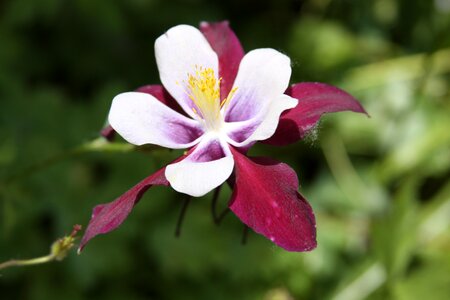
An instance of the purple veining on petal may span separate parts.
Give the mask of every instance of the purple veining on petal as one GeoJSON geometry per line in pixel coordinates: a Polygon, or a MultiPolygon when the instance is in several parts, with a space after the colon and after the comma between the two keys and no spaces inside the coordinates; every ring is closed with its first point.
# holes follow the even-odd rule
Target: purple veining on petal
{"type": "Polygon", "coordinates": [[[187,144],[199,138],[204,132],[200,126],[196,127],[191,126],[191,124],[188,124],[179,119],[167,119],[165,124],[161,124],[160,129],[164,132],[166,136],[171,138],[175,142],[181,144],[187,144]]]}
{"type": "Polygon", "coordinates": [[[216,160],[226,156],[223,146],[218,140],[211,140],[209,141],[201,142],[198,146],[196,151],[195,151],[187,158],[189,161],[202,162],[206,162],[216,160]]]}
{"type": "Polygon", "coordinates": [[[254,117],[264,111],[274,98],[283,94],[288,86],[291,73],[290,60],[287,56],[273,49],[267,48],[262,49],[258,49],[248,52],[241,61],[234,85],[237,89],[225,112],[225,121],[230,122],[234,122],[245,121],[254,117]]]}
{"type": "MultiPolygon", "coordinates": [[[[162,103],[171,108],[177,112],[185,115],[185,113],[178,104],[164,88],[162,85],[152,84],[154,85],[147,85],[139,87],[135,91],[144,93],[149,94],[153,96],[162,103]]],[[[109,124],[101,130],[100,135],[107,139],[109,141],[113,141],[116,135],[115,131],[109,124]]]]}
{"type": "MultiPolygon", "coordinates": [[[[162,85],[146,85],[139,88],[135,91],[149,94],[153,96],[161,102],[170,108],[179,113],[186,116],[186,114],[179,104],[177,102],[168,92],[162,85]]],[[[188,143],[188,142],[196,139],[203,134],[203,130],[199,128],[195,128],[189,127],[188,131],[188,135],[184,136],[184,138],[178,140],[179,143],[188,143]]],[[[172,136],[177,134],[178,129],[184,129],[181,127],[185,127],[185,124],[181,124],[175,120],[172,125],[168,124],[169,128],[168,129],[172,131],[172,136]]]]}
{"type": "Polygon", "coordinates": [[[230,113],[226,114],[225,121],[228,122],[244,122],[252,118],[266,107],[259,102],[254,99],[260,99],[262,95],[258,95],[255,91],[249,90],[248,89],[245,93],[241,91],[245,88],[245,86],[240,88],[238,87],[239,92],[232,98],[229,109],[230,113]]]}
{"type": "Polygon", "coordinates": [[[237,122],[229,123],[227,124],[229,129],[227,133],[230,138],[236,142],[240,143],[241,142],[245,141],[255,130],[260,124],[262,121],[262,119],[260,119],[256,121],[252,120],[237,122]]]}
{"type": "Polygon", "coordinates": [[[298,102],[298,100],[287,95],[282,94],[271,100],[266,110],[261,111],[259,114],[246,121],[238,122],[225,123],[224,127],[229,139],[229,143],[238,148],[244,148],[246,149],[250,147],[257,141],[265,140],[274,134],[278,126],[281,114],[285,111],[296,106],[298,102]]]}
{"type": "Polygon", "coordinates": [[[190,147],[196,143],[198,138],[203,134],[203,126],[196,121],[180,114],[165,105],[149,94],[137,92],[129,92],[117,95],[113,101],[108,118],[110,124],[125,140],[136,145],[153,144],[173,149],[186,148],[190,147]]]}
{"type": "Polygon", "coordinates": [[[211,136],[205,136],[186,159],[177,163],[167,166],[165,174],[173,189],[179,192],[187,194],[196,197],[200,197],[211,191],[220,185],[228,179],[233,171],[234,163],[233,158],[228,145],[224,142],[222,142],[211,136]]]}

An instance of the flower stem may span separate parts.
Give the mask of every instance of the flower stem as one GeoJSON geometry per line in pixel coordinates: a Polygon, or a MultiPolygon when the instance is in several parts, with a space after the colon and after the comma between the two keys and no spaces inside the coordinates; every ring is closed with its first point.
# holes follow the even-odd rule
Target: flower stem
{"type": "Polygon", "coordinates": [[[188,205],[189,205],[192,198],[191,196],[187,196],[184,200],[180,213],[177,223],[175,232],[175,236],[178,237],[181,235],[181,228],[187,209],[188,205]]]}
{"type": "Polygon", "coordinates": [[[23,260],[19,260],[13,259],[0,264],[0,270],[11,267],[20,266],[34,265],[41,264],[53,261],[60,261],[64,259],[68,254],[69,250],[73,248],[77,233],[81,230],[81,225],[74,225],[73,229],[70,235],[64,237],[57,240],[52,244],[50,254],[41,257],[23,260]]]}
{"type": "Polygon", "coordinates": [[[102,137],[100,137],[85,143],[81,145],[38,162],[26,168],[21,171],[6,178],[3,183],[7,184],[21,180],[41,170],[51,166],[65,160],[73,158],[78,156],[82,154],[94,152],[129,152],[137,148],[136,146],[130,144],[120,143],[111,143],[102,137]]]}
{"type": "Polygon", "coordinates": [[[0,270],[3,269],[10,267],[19,266],[33,265],[46,263],[51,261],[54,260],[54,256],[50,253],[49,255],[37,258],[35,258],[27,260],[17,260],[13,259],[0,264],[0,270]]]}
{"type": "Polygon", "coordinates": [[[230,210],[228,207],[224,209],[219,216],[217,220],[217,225],[221,225],[220,224],[224,218],[230,211],[230,210]]]}
{"type": "Polygon", "coordinates": [[[218,200],[222,186],[220,186],[216,188],[213,195],[211,206],[211,211],[214,223],[217,225],[221,225],[220,224],[223,219],[227,214],[229,212],[229,208],[228,207],[223,210],[220,214],[217,214],[217,206],[218,200]]]}
{"type": "Polygon", "coordinates": [[[219,217],[217,214],[217,204],[221,189],[221,186],[220,186],[216,188],[214,192],[211,204],[211,211],[214,223],[218,226],[220,222],[219,217]]]}
{"type": "Polygon", "coordinates": [[[246,245],[247,243],[248,235],[249,227],[246,225],[245,224],[243,230],[242,234],[241,243],[242,245],[246,245]]]}

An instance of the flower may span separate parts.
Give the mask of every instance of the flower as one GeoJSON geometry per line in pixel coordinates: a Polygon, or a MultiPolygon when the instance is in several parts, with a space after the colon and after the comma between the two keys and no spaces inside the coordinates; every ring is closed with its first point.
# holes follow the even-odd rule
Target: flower
{"type": "Polygon", "coordinates": [[[301,83],[288,87],[291,74],[290,58],[274,49],[267,48],[250,51],[245,55],[238,39],[229,27],[228,22],[210,23],[203,22],[199,30],[189,25],[180,25],[170,29],[155,41],[155,55],[162,85],[149,85],[132,92],[120,94],[114,98],[109,115],[110,128],[103,132],[108,135],[115,131],[127,141],[135,145],[152,144],[173,149],[190,149],[187,153],[172,163],[146,178],[113,202],[96,206],[80,246],[80,251],[94,236],[112,231],[121,224],[146,190],[153,185],[169,185],[178,192],[197,197],[203,196],[228,180],[234,190],[228,207],[242,222],[277,245],[289,251],[307,251],[316,247],[316,229],[314,215],[310,206],[298,190],[298,180],[296,174],[288,165],[266,158],[255,158],[246,156],[248,149],[258,141],[274,145],[282,145],[294,142],[304,137],[316,124],[324,113],[343,111],[365,112],[362,106],[351,96],[338,88],[320,83],[301,83]]]}

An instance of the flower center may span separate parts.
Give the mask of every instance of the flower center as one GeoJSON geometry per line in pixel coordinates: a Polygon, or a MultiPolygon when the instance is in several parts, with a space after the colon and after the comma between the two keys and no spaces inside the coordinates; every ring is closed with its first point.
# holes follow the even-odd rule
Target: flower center
{"type": "Polygon", "coordinates": [[[221,111],[224,111],[234,94],[237,88],[233,88],[230,92],[228,96],[221,101],[220,98],[220,83],[222,78],[217,79],[214,70],[211,68],[204,68],[196,65],[194,74],[188,74],[188,79],[186,83],[187,89],[187,94],[196,106],[191,108],[197,116],[204,121],[206,128],[215,131],[219,131],[223,122],[223,117],[221,111]]]}

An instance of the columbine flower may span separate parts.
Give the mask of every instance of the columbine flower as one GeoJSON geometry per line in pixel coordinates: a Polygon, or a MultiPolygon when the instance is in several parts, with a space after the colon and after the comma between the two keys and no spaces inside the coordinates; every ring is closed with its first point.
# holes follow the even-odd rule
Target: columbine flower
{"type": "Polygon", "coordinates": [[[254,50],[244,55],[239,41],[226,22],[216,23],[202,23],[199,30],[191,26],[181,25],[171,28],[155,41],[155,53],[162,86],[156,85],[145,86],[134,92],[123,93],[114,98],[109,115],[109,122],[112,128],[129,142],[136,145],[153,144],[172,149],[190,149],[187,153],[172,163],[146,178],[114,201],[94,208],[91,220],[80,245],[80,250],[94,236],[112,231],[121,224],[146,190],[153,185],[169,185],[178,192],[197,197],[203,196],[228,180],[234,190],[228,206],[241,221],[258,233],[263,235],[279,246],[290,251],[307,251],[316,247],[315,217],[310,206],[298,191],[298,180],[296,174],[288,165],[266,158],[246,157],[247,150],[258,141],[275,145],[282,145],[294,142],[302,138],[315,126],[322,114],[347,110],[364,113],[362,106],[350,95],[334,87],[319,83],[302,83],[288,87],[291,74],[290,58],[274,49],[267,48],[254,50]]]}

